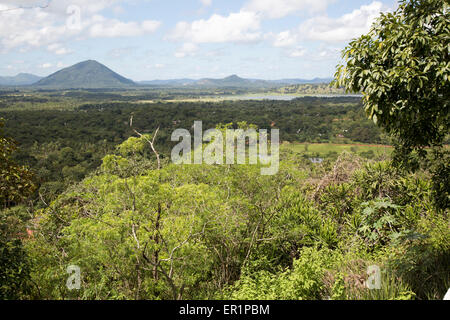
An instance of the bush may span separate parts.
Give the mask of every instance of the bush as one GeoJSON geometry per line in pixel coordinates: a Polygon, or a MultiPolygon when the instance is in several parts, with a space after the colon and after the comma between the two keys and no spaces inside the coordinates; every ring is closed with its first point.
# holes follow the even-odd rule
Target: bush
{"type": "Polygon", "coordinates": [[[278,299],[287,300],[322,299],[325,288],[323,278],[327,269],[338,263],[341,257],[339,253],[328,249],[304,248],[299,253],[299,259],[294,260],[292,269],[278,272],[274,274],[266,271],[259,271],[255,272],[251,267],[244,268],[240,280],[230,287],[225,290],[223,298],[227,299],[250,300],[269,300],[278,299]]]}

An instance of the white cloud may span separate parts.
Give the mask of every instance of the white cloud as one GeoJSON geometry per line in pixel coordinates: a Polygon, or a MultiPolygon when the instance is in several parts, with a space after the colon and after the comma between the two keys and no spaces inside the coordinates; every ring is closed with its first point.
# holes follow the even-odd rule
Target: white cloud
{"type": "Polygon", "coordinates": [[[211,6],[212,2],[212,0],[200,0],[201,3],[205,6],[211,6]]]}
{"type": "Polygon", "coordinates": [[[182,47],[178,49],[175,53],[175,57],[178,58],[183,58],[187,56],[194,56],[198,50],[198,46],[192,43],[184,43],[182,47]]]}
{"type": "Polygon", "coordinates": [[[372,24],[379,15],[385,8],[381,2],[375,1],[370,4],[362,6],[358,9],[355,10],[336,19],[330,18],[326,16],[321,16],[312,18],[300,25],[298,32],[300,37],[306,39],[323,41],[328,42],[342,42],[350,40],[368,32],[372,24]]]}
{"type": "Polygon", "coordinates": [[[111,49],[107,54],[108,56],[116,59],[119,58],[128,57],[132,56],[135,52],[136,51],[136,47],[129,46],[131,47],[122,47],[111,49]]]}
{"type": "Polygon", "coordinates": [[[273,46],[278,47],[287,47],[292,46],[296,44],[298,40],[298,35],[293,32],[288,30],[289,31],[284,31],[277,34],[273,36],[274,40],[273,41],[273,46]]]}
{"type": "Polygon", "coordinates": [[[260,13],[269,18],[281,18],[294,13],[301,11],[313,12],[317,12],[324,11],[330,3],[334,2],[336,0],[250,0],[244,8],[247,10],[255,12],[260,13]]]}
{"type": "Polygon", "coordinates": [[[63,55],[71,53],[72,51],[64,47],[59,43],[54,43],[47,46],[48,51],[52,52],[57,55],[63,55]]]}
{"type": "Polygon", "coordinates": [[[303,48],[299,47],[288,51],[288,56],[294,58],[304,57],[307,52],[307,50],[303,48]]]}
{"type": "Polygon", "coordinates": [[[44,46],[49,50],[57,54],[65,54],[70,52],[62,47],[57,48],[56,44],[72,40],[93,37],[130,37],[153,33],[159,26],[161,22],[150,20],[139,22],[132,21],[128,22],[107,18],[99,14],[103,9],[115,6],[120,0],[65,0],[51,1],[46,9],[39,8],[29,9],[17,9],[20,4],[26,7],[38,5],[42,5],[42,1],[33,0],[13,1],[2,0],[0,10],[16,9],[16,10],[2,12],[0,22],[0,51],[6,51],[15,48],[23,51],[27,48],[44,46]],[[74,12],[66,12],[70,5],[80,9],[80,28],[71,28],[68,23],[74,12]]]}
{"type": "Polygon", "coordinates": [[[121,6],[115,6],[112,10],[114,11],[112,12],[116,15],[119,15],[125,13],[125,9],[121,6]]]}
{"type": "Polygon", "coordinates": [[[94,13],[100,12],[104,9],[112,6],[119,2],[123,2],[125,0],[94,0],[96,1],[88,0],[60,0],[56,1],[42,0],[2,0],[0,6],[6,7],[1,9],[16,9],[25,8],[20,10],[33,11],[43,9],[51,14],[57,14],[66,15],[66,11],[69,6],[76,6],[82,9],[83,14],[88,16],[94,13]]]}
{"type": "Polygon", "coordinates": [[[261,34],[257,32],[260,27],[260,17],[254,12],[240,10],[240,12],[231,14],[227,16],[223,16],[215,14],[211,16],[208,20],[197,20],[191,23],[183,22],[179,22],[168,38],[174,40],[182,40],[194,43],[212,43],[235,42],[253,42],[261,39],[261,34]]]}
{"type": "Polygon", "coordinates": [[[112,38],[117,37],[128,37],[139,36],[143,35],[147,33],[153,33],[160,26],[160,22],[157,21],[147,20],[140,23],[134,22],[122,22],[118,20],[112,19],[107,19],[101,16],[96,15],[93,19],[95,21],[89,29],[89,35],[94,38],[101,37],[108,37],[112,38]]]}
{"type": "MultiPolygon", "coordinates": [[[[107,8],[115,6],[118,2],[123,2],[123,0],[94,0],[96,1],[88,0],[60,0],[56,1],[51,1],[48,6],[45,10],[51,13],[58,14],[67,15],[67,8],[70,6],[78,6],[81,10],[82,16],[90,16],[103,10],[107,8]]],[[[30,2],[35,2],[42,3],[43,1],[30,0],[30,2]]]]}
{"type": "Polygon", "coordinates": [[[41,65],[40,64],[39,68],[48,69],[46,68],[51,68],[53,65],[50,63],[45,63],[41,65]]]}
{"type": "Polygon", "coordinates": [[[161,63],[156,63],[154,64],[146,65],[145,68],[152,69],[162,69],[166,67],[166,65],[161,63]]]}

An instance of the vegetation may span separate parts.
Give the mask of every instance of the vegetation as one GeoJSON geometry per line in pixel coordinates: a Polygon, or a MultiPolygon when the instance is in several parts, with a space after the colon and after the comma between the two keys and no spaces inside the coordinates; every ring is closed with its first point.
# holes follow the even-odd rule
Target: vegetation
{"type": "Polygon", "coordinates": [[[25,241],[27,254],[32,262],[29,297],[35,298],[132,299],[207,299],[216,298],[251,299],[370,299],[375,294],[382,299],[441,299],[449,284],[449,240],[448,216],[434,209],[430,189],[429,175],[425,172],[406,174],[395,171],[389,161],[368,161],[346,152],[335,161],[325,161],[318,166],[290,151],[282,152],[280,172],[274,176],[260,176],[259,166],[247,165],[236,166],[184,165],[168,164],[166,160],[159,171],[146,149],[145,138],[131,138],[118,147],[116,152],[105,157],[97,172],[70,188],[43,210],[36,211],[30,223],[36,231],[25,241]],[[364,285],[367,267],[375,264],[383,269],[383,290],[372,294],[364,285]],[[82,271],[81,289],[69,291],[65,285],[68,265],[79,265],[82,271]]]}
{"type": "Polygon", "coordinates": [[[26,218],[20,210],[10,209],[9,208],[23,201],[32,194],[35,187],[31,180],[32,173],[26,168],[17,164],[11,159],[11,155],[15,149],[14,141],[2,135],[3,120],[0,118],[0,232],[0,299],[20,298],[22,293],[26,291],[30,280],[29,275],[30,267],[26,251],[24,249],[21,239],[25,231],[24,225],[26,218]]]}
{"type": "MultiPolygon", "coordinates": [[[[14,138],[20,143],[21,149],[14,156],[17,161],[32,168],[35,173],[34,182],[40,186],[39,193],[48,204],[71,183],[80,181],[101,164],[101,159],[119,144],[134,134],[128,125],[132,114],[134,118],[134,126],[145,134],[151,128],[161,127],[157,140],[162,156],[169,157],[171,148],[175,144],[170,141],[170,135],[176,128],[190,128],[195,120],[202,119],[204,128],[213,128],[220,122],[226,123],[244,121],[255,124],[262,128],[279,127],[282,141],[315,143],[316,142],[350,143],[356,141],[362,143],[378,143],[387,141],[375,125],[365,118],[359,100],[355,98],[303,98],[290,101],[225,101],[217,103],[174,103],[158,102],[152,103],[104,102],[110,95],[103,91],[89,92],[87,97],[98,95],[100,101],[85,103],[83,92],[67,91],[50,95],[41,93],[28,94],[24,97],[13,94],[3,96],[4,104],[12,104],[21,99],[33,101],[34,106],[21,110],[6,108],[0,113],[7,121],[6,133],[14,138]],[[55,110],[47,106],[55,103],[49,101],[62,99],[60,110],[55,110]]],[[[36,193],[37,205],[42,204],[39,194],[36,193]]],[[[117,92],[113,95],[126,97],[124,92],[117,92]]],[[[329,155],[336,158],[338,154],[329,155]]],[[[365,157],[371,157],[370,152],[365,157]]]]}
{"type": "Polygon", "coordinates": [[[330,86],[326,83],[321,84],[300,84],[283,87],[276,91],[283,94],[297,94],[302,95],[319,94],[326,95],[341,94],[345,94],[345,90],[342,88],[335,88],[330,86]]]}
{"type": "Polygon", "coordinates": [[[338,67],[336,86],[342,86],[351,91],[362,92],[365,110],[368,116],[395,138],[397,146],[395,160],[400,166],[413,170],[419,166],[411,157],[416,150],[417,156],[422,158],[426,156],[425,147],[434,147],[439,163],[434,179],[441,181],[433,186],[437,204],[442,208],[448,208],[450,201],[448,174],[450,170],[448,163],[449,152],[443,149],[443,143],[449,132],[450,118],[450,83],[449,79],[450,69],[449,51],[450,41],[450,22],[449,1],[434,0],[410,1],[402,0],[396,12],[383,14],[372,27],[370,33],[351,42],[342,55],[347,64],[338,67]]]}
{"type": "Polygon", "coordinates": [[[31,91],[10,89],[0,92],[0,116],[6,119],[5,132],[0,131],[0,299],[331,299],[335,300],[358,299],[442,299],[450,286],[449,153],[445,146],[448,141],[448,91],[449,87],[448,48],[448,0],[402,1],[397,12],[382,15],[369,34],[352,42],[344,54],[346,65],[339,68],[336,81],[347,90],[361,91],[364,98],[346,97],[323,98],[309,97],[285,101],[166,102],[172,99],[192,98],[229,92],[239,94],[239,88],[201,89],[162,89],[31,91]],[[261,175],[262,163],[237,165],[173,164],[169,158],[174,142],[170,141],[171,133],[178,128],[191,129],[195,120],[203,120],[203,128],[245,128],[280,129],[281,140],[279,172],[273,176],[261,175]],[[68,287],[68,267],[80,267],[80,288],[68,287]],[[9,136],[20,142],[20,151],[9,136]],[[395,149],[387,146],[392,139],[395,149]]]}

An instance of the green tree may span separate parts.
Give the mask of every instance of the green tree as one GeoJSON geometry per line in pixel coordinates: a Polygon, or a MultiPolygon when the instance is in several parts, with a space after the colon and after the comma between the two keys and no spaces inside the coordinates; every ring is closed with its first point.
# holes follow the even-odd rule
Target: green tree
{"type": "MultiPolygon", "coordinates": [[[[22,292],[26,291],[27,284],[29,277],[29,263],[27,255],[22,246],[22,239],[26,233],[25,224],[26,218],[18,206],[16,210],[6,208],[18,203],[33,192],[35,188],[31,180],[31,173],[27,168],[17,165],[11,158],[12,153],[17,149],[12,139],[4,137],[1,131],[0,132],[0,299],[16,299],[21,297],[22,292]]],[[[3,127],[2,119],[0,119],[0,129],[3,127]]]]}
{"type": "Polygon", "coordinates": [[[32,174],[26,167],[16,164],[11,157],[16,148],[15,142],[11,139],[3,136],[2,130],[4,120],[0,119],[0,207],[9,207],[21,201],[28,196],[36,189],[32,181],[32,174]]]}
{"type": "Polygon", "coordinates": [[[342,54],[346,64],[338,66],[335,83],[350,91],[363,93],[366,112],[373,121],[400,139],[403,145],[409,148],[419,148],[432,145],[439,145],[449,130],[450,66],[449,56],[450,36],[449,0],[428,0],[408,1],[402,0],[396,12],[382,14],[369,33],[351,42],[342,54]]]}
{"type": "MultiPolygon", "coordinates": [[[[450,121],[449,103],[450,97],[450,62],[449,58],[450,38],[450,16],[448,0],[402,0],[396,12],[382,14],[372,27],[369,33],[352,41],[343,53],[344,65],[339,65],[336,74],[335,85],[344,87],[347,91],[362,92],[364,106],[368,117],[393,136],[396,142],[396,159],[398,164],[411,166],[411,155],[414,150],[422,158],[426,156],[425,147],[441,147],[449,131],[450,121]]],[[[448,192],[439,187],[436,193],[448,192]]],[[[443,204],[448,207],[448,200],[443,204]]]]}

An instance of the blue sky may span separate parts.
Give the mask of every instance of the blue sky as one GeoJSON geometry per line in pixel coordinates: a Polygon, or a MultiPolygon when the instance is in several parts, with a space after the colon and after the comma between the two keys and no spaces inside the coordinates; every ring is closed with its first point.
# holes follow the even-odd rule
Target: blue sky
{"type": "Polygon", "coordinates": [[[368,31],[371,24],[380,12],[396,9],[397,4],[395,0],[232,0],[47,0],[0,0],[0,75],[13,75],[24,72],[45,76],[62,68],[87,59],[97,60],[126,77],[136,80],[213,77],[219,78],[234,74],[248,78],[273,79],[331,77],[340,58],[340,52],[351,39],[368,31]]]}

